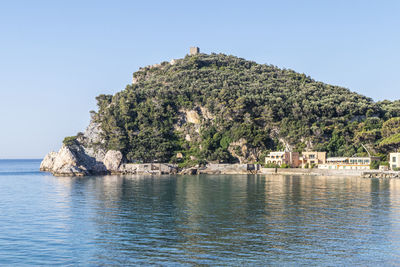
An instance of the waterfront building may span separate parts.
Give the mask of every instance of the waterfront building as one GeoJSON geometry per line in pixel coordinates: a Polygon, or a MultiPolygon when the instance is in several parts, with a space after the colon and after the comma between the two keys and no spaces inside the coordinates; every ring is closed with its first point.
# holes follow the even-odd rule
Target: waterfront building
{"type": "Polygon", "coordinates": [[[398,152],[396,153],[390,153],[389,158],[390,169],[393,170],[398,169],[396,168],[400,168],[400,153],[398,152]]]}
{"type": "Polygon", "coordinates": [[[279,151],[275,152],[270,152],[268,156],[264,159],[266,164],[270,163],[279,165],[280,167],[282,164],[286,164],[294,168],[298,167],[300,164],[300,160],[299,153],[297,152],[290,152],[279,151]]]}
{"type": "Polygon", "coordinates": [[[327,164],[322,164],[318,165],[319,170],[320,169],[335,169],[356,170],[368,170],[370,169],[370,165],[372,161],[379,161],[380,157],[330,157],[332,158],[327,158],[326,163],[327,164]]]}
{"type": "Polygon", "coordinates": [[[313,165],[325,164],[326,162],[326,152],[320,152],[315,151],[311,152],[303,152],[300,158],[300,163],[302,168],[303,168],[308,164],[309,168],[310,167],[313,165]]]}

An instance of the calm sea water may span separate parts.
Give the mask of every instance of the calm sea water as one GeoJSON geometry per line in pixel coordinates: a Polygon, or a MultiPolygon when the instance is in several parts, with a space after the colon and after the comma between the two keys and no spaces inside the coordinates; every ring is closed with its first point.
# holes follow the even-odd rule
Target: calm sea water
{"type": "Polygon", "coordinates": [[[244,175],[192,176],[116,176],[77,178],[58,178],[38,171],[40,160],[0,160],[0,265],[60,265],[121,266],[143,264],[168,265],[327,265],[361,265],[365,266],[386,265],[400,265],[400,180],[372,180],[356,178],[244,175]]]}

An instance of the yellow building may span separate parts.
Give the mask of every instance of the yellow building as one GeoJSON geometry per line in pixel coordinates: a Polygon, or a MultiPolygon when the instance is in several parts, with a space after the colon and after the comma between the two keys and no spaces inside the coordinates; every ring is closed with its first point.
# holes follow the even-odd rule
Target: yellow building
{"type": "Polygon", "coordinates": [[[280,165],[285,164],[289,165],[291,167],[297,167],[300,165],[299,154],[298,152],[287,152],[279,151],[277,152],[270,152],[268,156],[265,159],[265,163],[268,164],[276,164],[280,166],[280,165]]]}
{"type": "Polygon", "coordinates": [[[326,152],[320,152],[315,151],[311,152],[303,152],[301,157],[300,158],[300,162],[303,169],[308,163],[309,168],[310,167],[314,164],[314,165],[325,164],[326,162],[326,152]]]}

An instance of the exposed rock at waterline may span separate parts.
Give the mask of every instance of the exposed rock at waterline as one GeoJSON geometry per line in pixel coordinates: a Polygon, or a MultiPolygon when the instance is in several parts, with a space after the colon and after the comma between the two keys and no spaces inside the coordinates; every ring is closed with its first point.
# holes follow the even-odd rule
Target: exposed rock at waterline
{"type": "Polygon", "coordinates": [[[40,166],[40,170],[50,172],[54,175],[59,176],[83,176],[93,174],[103,174],[109,172],[103,162],[98,162],[95,158],[90,156],[86,154],[85,150],[81,145],[77,145],[69,146],[63,145],[58,152],[51,152],[45,157],[40,166]]]}
{"type": "Polygon", "coordinates": [[[107,170],[111,172],[118,172],[120,167],[123,156],[121,152],[119,151],[111,150],[107,152],[104,158],[103,162],[107,170]]]}
{"type": "Polygon", "coordinates": [[[45,156],[40,165],[40,170],[43,171],[51,172],[53,168],[55,159],[56,159],[58,153],[53,151],[51,152],[50,152],[45,156]]]}

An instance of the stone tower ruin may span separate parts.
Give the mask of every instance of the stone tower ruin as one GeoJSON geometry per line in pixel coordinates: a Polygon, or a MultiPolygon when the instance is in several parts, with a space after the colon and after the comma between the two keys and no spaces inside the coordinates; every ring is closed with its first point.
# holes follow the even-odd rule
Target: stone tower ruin
{"type": "Polygon", "coordinates": [[[195,55],[200,53],[200,48],[198,47],[190,47],[190,53],[188,54],[193,55],[195,55]]]}

